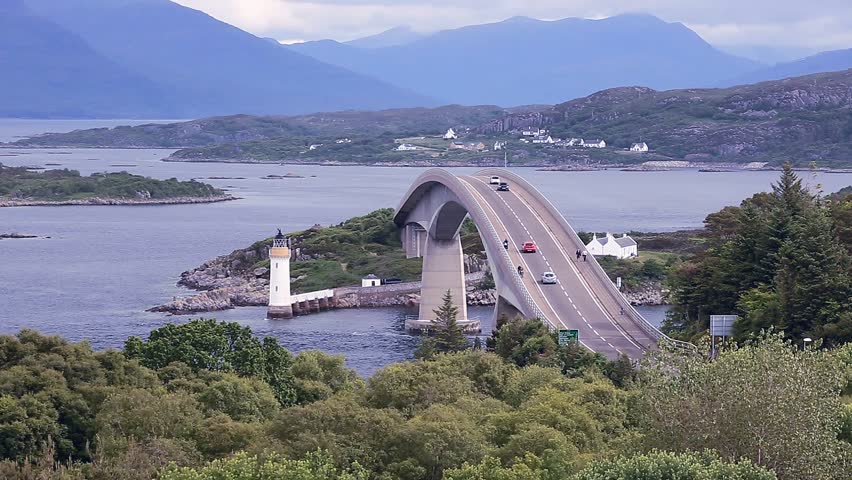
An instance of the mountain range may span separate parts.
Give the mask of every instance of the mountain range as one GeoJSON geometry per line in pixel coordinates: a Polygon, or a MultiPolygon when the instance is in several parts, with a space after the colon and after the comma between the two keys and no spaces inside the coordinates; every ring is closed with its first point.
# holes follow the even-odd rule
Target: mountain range
{"type": "Polygon", "coordinates": [[[30,106],[29,111],[0,102],[0,115],[85,117],[94,116],[171,116],[180,118],[229,113],[290,114],[321,110],[372,109],[435,103],[429,99],[370,77],[324,63],[273,44],[202,13],[165,0],[3,0],[3,30],[0,34],[0,58],[11,66],[22,62],[27,69],[10,68],[16,73],[11,79],[0,75],[0,91],[25,107],[30,106]]]}
{"type": "Polygon", "coordinates": [[[665,22],[651,15],[629,14],[597,20],[570,18],[551,22],[519,17],[501,22],[422,34],[404,26],[344,43],[328,40],[286,46],[248,33],[201,12],[164,0],[4,0],[0,2],[0,69],[8,74],[0,76],[0,117],[90,117],[181,118],[231,114],[290,115],[324,111],[368,110],[449,104],[506,106],[555,103],[612,87],[639,85],[659,90],[733,85],[852,67],[852,50],[828,52],[797,61],[768,66],[715,49],[683,24],[665,22]]]}
{"type": "Polygon", "coordinates": [[[556,21],[543,21],[519,16],[499,23],[472,26],[439,32],[402,45],[365,49],[329,40],[292,45],[289,49],[347,69],[369,75],[449,103],[513,105],[555,103],[565,98],[584,96],[602,89],[626,85],[642,85],[657,89],[710,86],[757,69],[760,65],[755,62],[721,52],[680,23],[667,23],[653,16],[631,14],[596,20],[572,18],[556,21]]]}

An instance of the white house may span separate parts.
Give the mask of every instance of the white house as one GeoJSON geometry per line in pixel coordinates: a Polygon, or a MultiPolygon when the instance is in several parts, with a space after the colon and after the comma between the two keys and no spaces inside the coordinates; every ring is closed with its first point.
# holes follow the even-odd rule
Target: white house
{"type": "Polygon", "coordinates": [[[549,135],[541,135],[533,138],[532,143],[535,144],[551,144],[555,143],[555,140],[549,135]]]}
{"type": "Polygon", "coordinates": [[[521,133],[523,137],[531,137],[542,136],[547,134],[547,129],[530,128],[522,129],[521,133]]]}
{"type": "Polygon", "coordinates": [[[418,150],[418,147],[414,145],[405,143],[400,145],[395,149],[398,151],[413,151],[418,150]]]}
{"type": "Polygon", "coordinates": [[[493,148],[495,151],[502,150],[505,148],[507,143],[505,142],[496,141],[493,148]]]}
{"type": "Polygon", "coordinates": [[[621,259],[633,257],[638,255],[638,249],[636,241],[626,234],[621,237],[614,237],[611,233],[607,233],[605,237],[599,239],[595,234],[591,241],[586,245],[586,249],[591,255],[612,256],[621,259]]]}
{"type": "Polygon", "coordinates": [[[446,140],[457,139],[457,135],[453,129],[449,128],[445,134],[444,133],[443,138],[446,140]]]}
{"type": "Polygon", "coordinates": [[[362,287],[373,287],[381,285],[381,279],[375,275],[370,274],[362,278],[362,287]]]}
{"type": "Polygon", "coordinates": [[[588,148],[601,148],[601,149],[606,147],[606,142],[603,140],[599,140],[595,139],[597,140],[585,141],[582,144],[582,146],[588,148]]]}
{"type": "Polygon", "coordinates": [[[569,146],[583,146],[585,141],[581,138],[570,138],[568,141],[569,146]]]}
{"type": "Polygon", "coordinates": [[[635,143],[630,147],[630,151],[635,152],[646,152],[650,151],[648,145],[644,142],[640,142],[642,143],[635,143]]]}

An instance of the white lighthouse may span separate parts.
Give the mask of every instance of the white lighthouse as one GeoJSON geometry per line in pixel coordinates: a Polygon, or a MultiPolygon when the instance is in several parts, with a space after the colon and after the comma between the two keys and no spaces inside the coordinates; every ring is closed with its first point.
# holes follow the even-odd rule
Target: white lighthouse
{"type": "Polygon", "coordinates": [[[273,238],[273,244],[269,251],[270,263],[270,288],[267,318],[290,318],[293,316],[292,301],[290,291],[290,256],[289,241],[282,233],[279,228],[277,235],[273,238]]]}

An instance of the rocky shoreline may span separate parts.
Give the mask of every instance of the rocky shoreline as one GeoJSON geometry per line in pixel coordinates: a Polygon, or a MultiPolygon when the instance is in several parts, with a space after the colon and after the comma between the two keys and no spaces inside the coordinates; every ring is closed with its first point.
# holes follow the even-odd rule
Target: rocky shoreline
{"type": "Polygon", "coordinates": [[[230,195],[206,197],[178,197],[163,199],[149,199],[151,198],[140,199],[106,198],[96,197],[84,199],[59,201],[32,200],[20,199],[22,200],[0,199],[0,208],[7,207],[40,206],[98,206],[141,205],[171,205],[192,204],[215,203],[236,200],[240,198],[230,195]]]}

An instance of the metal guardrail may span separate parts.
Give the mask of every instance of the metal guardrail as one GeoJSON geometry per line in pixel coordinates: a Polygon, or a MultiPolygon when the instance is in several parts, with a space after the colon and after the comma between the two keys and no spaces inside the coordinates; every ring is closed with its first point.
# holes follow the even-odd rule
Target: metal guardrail
{"type": "MultiPolygon", "coordinates": [[[[697,351],[697,347],[693,344],[674,339],[665,334],[647,320],[637,311],[617,288],[598,262],[592,257],[592,270],[619,305],[635,322],[644,332],[659,343],[664,342],[685,350],[697,351]]],[[[552,214],[578,245],[584,245],[574,229],[550,201],[534,186],[518,175],[502,169],[486,169],[479,173],[488,174],[495,173],[511,179],[515,182],[525,186],[542,203],[551,210],[552,214]]]]}

